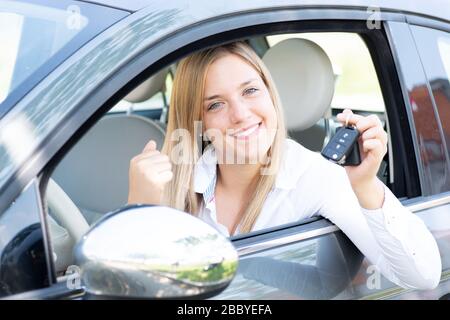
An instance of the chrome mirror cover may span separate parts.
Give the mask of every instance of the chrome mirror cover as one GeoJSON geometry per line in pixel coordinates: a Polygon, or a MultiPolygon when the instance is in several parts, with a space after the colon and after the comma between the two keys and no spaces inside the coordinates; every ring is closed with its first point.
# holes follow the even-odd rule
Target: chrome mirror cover
{"type": "Polygon", "coordinates": [[[141,205],[126,207],[108,214],[94,225],[83,237],[74,249],[76,262],[81,271],[81,278],[87,292],[96,296],[134,298],[171,298],[206,297],[214,295],[225,289],[234,277],[238,262],[238,255],[230,241],[216,230],[199,219],[188,214],[168,207],[141,205]]]}

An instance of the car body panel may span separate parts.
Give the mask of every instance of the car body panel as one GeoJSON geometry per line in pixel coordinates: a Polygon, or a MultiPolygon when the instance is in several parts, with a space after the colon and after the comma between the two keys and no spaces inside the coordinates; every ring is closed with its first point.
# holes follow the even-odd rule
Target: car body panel
{"type": "MultiPolygon", "coordinates": [[[[285,235],[275,239],[272,235],[272,242],[270,246],[265,239],[254,241],[250,244],[237,240],[235,244],[245,265],[240,267],[237,275],[228,288],[213,299],[365,299],[369,300],[378,299],[438,299],[450,291],[450,251],[450,203],[440,205],[435,197],[422,201],[420,205],[409,204],[408,208],[423,220],[436,239],[442,258],[442,274],[439,286],[432,290],[419,290],[400,288],[382,276],[372,264],[360,254],[351,242],[340,232],[327,226],[326,221],[320,220],[297,230],[290,235],[285,230],[285,235]],[[430,208],[420,207],[427,200],[437,205],[430,208]]],[[[450,199],[449,193],[446,202],[450,199]]]]}
{"type": "MultiPolygon", "coordinates": [[[[406,13],[417,13],[450,21],[450,10],[446,4],[445,0],[417,1],[398,0],[394,1],[384,0],[344,0],[340,1],[326,0],[277,0],[275,4],[273,0],[244,1],[234,0],[227,1],[226,3],[202,0],[193,2],[188,7],[196,6],[197,10],[201,8],[204,10],[215,10],[219,9],[218,13],[224,13],[233,12],[258,8],[300,6],[320,6],[330,8],[350,8],[348,7],[379,8],[385,10],[393,10],[406,13]]],[[[99,4],[130,11],[136,11],[154,5],[157,3],[159,7],[164,8],[164,3],[159,3],[153,0],[136,0],[132,1],[120,0],[89,0],[87,1],[81,0],[85,2],[99,4]]],[[[186,1],[170,1],[178,7],[185,5],[186,1]]]]}

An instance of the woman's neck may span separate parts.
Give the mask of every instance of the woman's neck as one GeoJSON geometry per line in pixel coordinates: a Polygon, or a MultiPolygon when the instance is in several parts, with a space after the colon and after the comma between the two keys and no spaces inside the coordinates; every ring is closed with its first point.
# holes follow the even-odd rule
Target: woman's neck
{"type": "Polygon", "coordinates": [[[218,182],[224,189],[243,194],[242,192],[247,192],[252,185],[256,182],[256,179],[259,174],[261,166],[260,164],[219,164],[218,173],[218,182]]]}

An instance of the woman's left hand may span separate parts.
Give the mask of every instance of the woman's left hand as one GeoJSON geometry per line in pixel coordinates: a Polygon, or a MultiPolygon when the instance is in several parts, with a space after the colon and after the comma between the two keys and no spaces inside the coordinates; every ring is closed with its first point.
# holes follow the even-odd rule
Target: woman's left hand
{"type": "Polygon", "coordinates": [[[361,158],[361,163],[357,166],[345,166],[345,169],[355,192],[359,198],[358,194],[366,193],[373,188],[380,190],[380,182],[377,176],[379,168],[384,156],[387,152],[387,134],[384,130],[381,122],[376,115],[363,116],[355,114],[349,109],[346,109],[337,115],[337,120],[344,124],[348,119],[348,124],[356,127],[360,134],[358,140],[361,158]]]}

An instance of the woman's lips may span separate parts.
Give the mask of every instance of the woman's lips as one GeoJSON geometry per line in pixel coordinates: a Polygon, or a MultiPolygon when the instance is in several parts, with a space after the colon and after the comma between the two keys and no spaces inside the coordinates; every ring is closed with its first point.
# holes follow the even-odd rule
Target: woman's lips
{"type": "Polygon", "coordinates": [[[260,129],[262,125],[262,122],[256,124],[251,126],[244,130],[240,130],[236,133],[232,134],[231,136],[237,139],[247,139],[255,134],[257,134],[260,129]]]}

